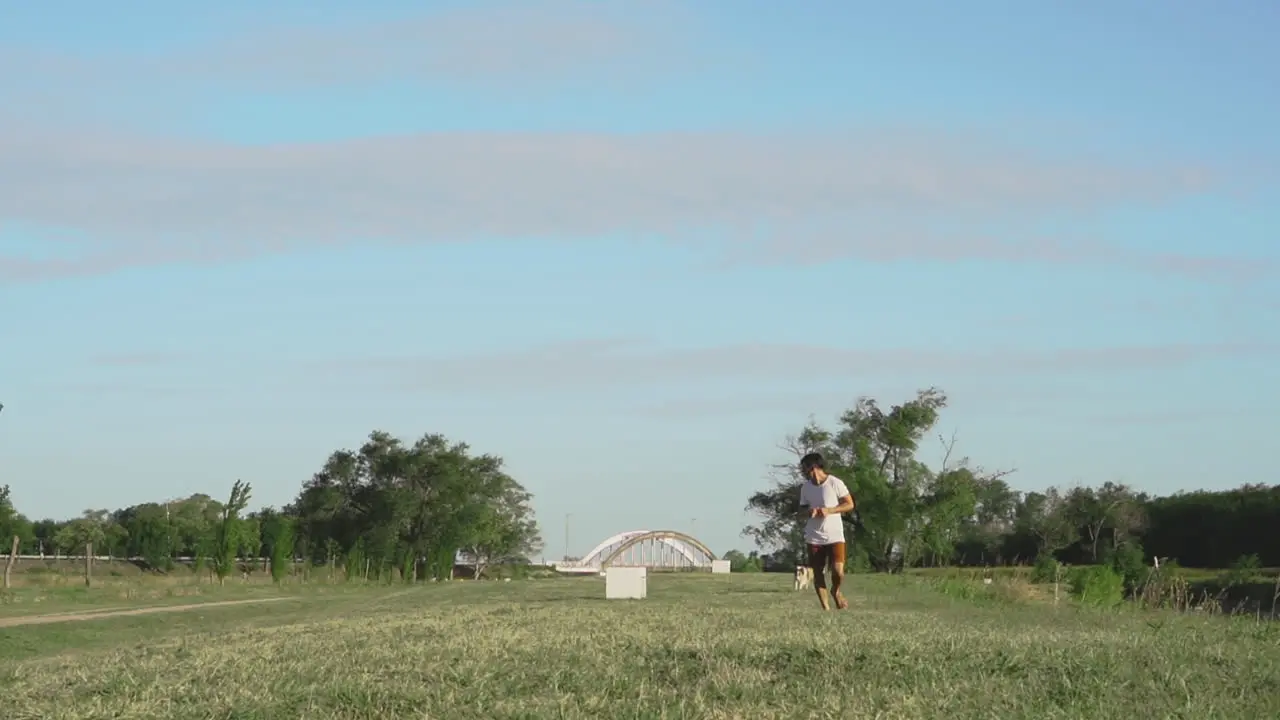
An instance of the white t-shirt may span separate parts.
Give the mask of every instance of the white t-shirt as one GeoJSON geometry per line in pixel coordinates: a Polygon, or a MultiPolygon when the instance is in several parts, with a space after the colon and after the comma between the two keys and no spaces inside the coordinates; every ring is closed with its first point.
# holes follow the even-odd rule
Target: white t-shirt
{"type": "MultiPolygon", "coordinates": [[[[800,505],[811,508],[832,508],[838,506],[840,498],[850,495],[846,485],[838,478],[829,474],[821,484],[806,480],[802,483],[800,505]]],[[[809,544],[826,545],[845,541],[843,523],[840,515],[829,515],[824,518],[808,518],[804,530],[804,541],[809,544]]]]}

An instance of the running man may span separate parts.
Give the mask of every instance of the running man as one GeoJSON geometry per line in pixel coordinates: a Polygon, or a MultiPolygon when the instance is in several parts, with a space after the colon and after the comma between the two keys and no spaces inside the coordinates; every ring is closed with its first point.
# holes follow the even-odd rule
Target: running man
{"type": "Polygon", "coordinates": [[[800,471],[805,480],[801,487],[800,504],[804,508],[800,517],[805,520],[804,538],[807,548],[807,563],[813,570],[813,583],[823,610],[831,610],[824,569],[829,568],[831,576],[831,594],[838,609],[846,609],[848,604],[841,592],[846,556],[844,529],[841,514],[853,511],[856,503],[843,481],[825,471],[822,455],[815,452],[805,455],[800,462],[800,471]]]}

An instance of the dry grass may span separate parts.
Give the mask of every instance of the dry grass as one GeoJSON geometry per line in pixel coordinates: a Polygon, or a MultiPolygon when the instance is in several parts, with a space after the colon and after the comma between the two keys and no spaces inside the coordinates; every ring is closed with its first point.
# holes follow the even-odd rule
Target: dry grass
{"type": "Polygon", "coordinates": [[[286,602],[0,630],[4,718],[54,720],[101,718],[745,718],[1113,718],[1154,717],[1236,718],[1280,716],[1280,635],[1275,624],[1159,613],[1107,613],[1045,606],[1013,584],[966,599],[908,578],[853,577],[847,612],[821,614],[811,592],[793,593],[786,575],[745,575],[726,577],[655,576],[648,601],[606,603],[599,578],[501,583],[462,583],[305,592],[286,602]]]}

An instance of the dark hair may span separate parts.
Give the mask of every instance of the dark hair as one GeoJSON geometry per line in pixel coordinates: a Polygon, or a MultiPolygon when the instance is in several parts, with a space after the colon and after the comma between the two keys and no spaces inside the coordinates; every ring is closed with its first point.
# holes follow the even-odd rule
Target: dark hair
{"type": "Polygon", "coordinates": [[[814,452],[810,452],[801,458],[800,463],[801,470],[806,473],[814,469],[825,469],[824,465],[824,461],[820,453],[814,452]]]}

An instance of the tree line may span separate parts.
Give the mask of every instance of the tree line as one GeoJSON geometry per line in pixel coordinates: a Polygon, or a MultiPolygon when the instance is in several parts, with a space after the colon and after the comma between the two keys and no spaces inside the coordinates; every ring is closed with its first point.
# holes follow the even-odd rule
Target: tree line
{"type": "Polygon", "coordinates": [[[180,558],[189,558],[198,570],[207,568],[222,579],[232,572],[265,568],[279,579],[293,571],[293,565],[341,567],[349,577],[418,579],[450,576],[457,557],[464,556],[480,575],[490,565],[526,561],[542,546],[528,491],[504,471],[501,457],[474,454],[465,443],[452,442],[438,434],[427,434],[411,444],[375,430],[358,450],[334,451],[286,507],[246,512],[252,485],[237,481],[223,500],[202,493],[175,500],[143,503],[116,510],[91,509],[74,519],[30,521],[13,506],[8,486],[0,487],[0,538],[18,537],[21,554],[80,554],[91,544],[94,554],[133,559],[156,571],[169,572],[180,558]]]}
{"type": "MultiPolygon", "coordinates": [[[[930,387],[909,401],[883,409],[874,399],[861,398],[829,429],[812,422],[782,444],[797,459],[811,450],[823,453],[828,471],[845,480],[857,500],[860,522],[845,516],[847,536],[853,538],[849,561],[854,567],[883,571],[922,566],[966,566],[1028,564],[1047,557],[1073,564],[1102,564],[1118,557],[1170,560],[1187,567],[1226,568],[1242,562],[1270,567],[1280,564],[1280,486],[1244,485],[1232,490],[1187,492],[1161,497],[1138,491],[1127,484],[1115,482],[1023,493],[1013,489],[1006,480],[1013,470],[987,470],[965,458],[953,458],[955,438],[938,437],[945,451],[943,461],[934,468],[917,458],[922,442],[933,435],[941,411],[948,405],[945,393],[930,387]]],[[[743,531],[760,546],[773,551],[769,558],[780,564],[794,563],[801,550],[802,525],[797,519],[800,479],[793,462],[775,466],[771,486],[750,496],[746,507],[760,519],[743,531]]]]}

